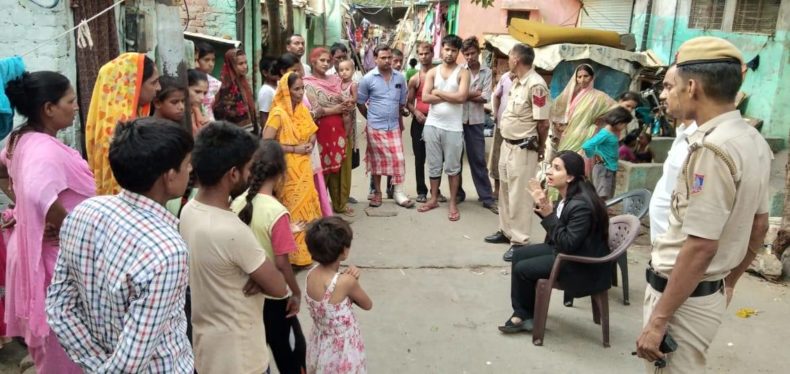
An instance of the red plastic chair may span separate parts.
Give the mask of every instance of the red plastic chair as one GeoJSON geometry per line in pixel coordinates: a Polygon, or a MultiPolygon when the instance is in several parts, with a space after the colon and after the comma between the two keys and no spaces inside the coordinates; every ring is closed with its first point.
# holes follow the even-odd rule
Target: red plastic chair
{"type": "MultiPolygon", "coordinates": [[[[616,261],[634,241],[640,230],[640,220],[632,215],[619,215],[610,219],[609,232],[609,246],[611,251],[609,255],[600,258],[557,254],[549,279],[542,279],[537,282],[534,321],[532,336],[534,345],[543,346],[546,322],[552,289],[562,289],[557,280],[562,262],[567,261],[591,264],[607,263],[616,261]]],[[[603,342],[604,347],[610,347],[609,338],[608,290],[591,296],[594,322],[602,326],[603,342]]]]}

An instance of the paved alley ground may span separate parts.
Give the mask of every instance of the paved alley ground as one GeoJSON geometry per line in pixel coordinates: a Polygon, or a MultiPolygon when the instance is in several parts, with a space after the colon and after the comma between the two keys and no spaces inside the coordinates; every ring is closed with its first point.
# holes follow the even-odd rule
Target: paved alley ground
{"type": "MultiPolygon", "coordinates": [[[[467,167],[465,173],[467,201],[460,205],[461,221],[448,222],[446,205],[427,213],[404,209],[387,200],[379,210],[397,212],[394,217],[370,217],[365,215],[367,184],[363,166],[354,171],[353,196],[360,200],[353,222],[354,238],[349,262],[362,268],[361,283],[375,303],[371,312],[357,310],[366,347],[370,373],[641,373],[643,362],[631,355],[641,328],[644,273],[649,251],[646,226],[636,245],[628,250],[631,288],[631,306],[622,305],[622,288],[612,288],[609,294],[611,348],[602,347],[600,326],[593,324],[589,298],[576,300],[574,308],[563,308],[559,291],[553,294],[544,347],[533,347],[529,333],[505,337],[495,328],[510,316],[510,266],[500,259],[507,246],[483,243],[483,237],[497,230],[497,217],[478,203],[467,167]]],[[[786,356],[774,348],[787,346],[790,295],[786,286],[773,284],[747,274],[740,284],[710,353],[709,373],[779,373],[786,370],[786,356]],[[738,318],[734,313],[745,306],[760,311],[757,315],[747,319],[738,318]]],[[[17,346],[0,351],[0,373],[19,373],[18,362],[24,354],[17,346]]],[[[413,197],[415,192],[410,140],[404,140],[408,160],[406,190],[413,197]]],[[[304,301],[299,317],[307,336],[312,325],[304,301]]],[[[533,241],[540,242],[544,234],[536,221],[533,228],[533,241]]],[[[306,272],[297,275],[303,286],[306,272]]]]}

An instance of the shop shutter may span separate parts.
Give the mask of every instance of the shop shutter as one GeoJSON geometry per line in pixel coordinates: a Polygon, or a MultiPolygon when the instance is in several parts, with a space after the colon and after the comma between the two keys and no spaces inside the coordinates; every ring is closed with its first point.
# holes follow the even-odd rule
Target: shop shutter
{"type": "Polygon", "coordinates": [[[630,33],[630,27],[632,18],[633,4],[634,0],[583,0],[584,8],[580,12],[580,27],[612,31],[622,34],[630,33]]]}

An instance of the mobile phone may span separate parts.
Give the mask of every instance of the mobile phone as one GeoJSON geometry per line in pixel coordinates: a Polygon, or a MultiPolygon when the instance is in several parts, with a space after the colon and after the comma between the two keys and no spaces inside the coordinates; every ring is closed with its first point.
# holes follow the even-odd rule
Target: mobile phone
{"type": "MultiPolygon", "coordinates": [[[[665,354],[670,353],[676,351],[678,345],[674,339],[666,332],[659,347],[660,352],[665,354]]],[[[660,359],[655,362],[655,366],[658,368],[665,368],[667,364],[666,359],[660,359]]]]}

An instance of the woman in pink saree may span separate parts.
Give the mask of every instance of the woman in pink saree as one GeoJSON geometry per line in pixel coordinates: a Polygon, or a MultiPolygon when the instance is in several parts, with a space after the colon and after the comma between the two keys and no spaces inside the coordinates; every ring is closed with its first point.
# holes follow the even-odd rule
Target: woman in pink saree
{"type": "Polygon", "coordinates": [[[75,91],[66,77],[56,72],[43,71],[25,74],[19,79],[9,82],[6,92],[13,107],[28,121],[12,133],[6,146],[0,155],[0,179],[4,179],[0,185],[15,204],[14,215],[15,223],[7,245],[6,298],[5,320],[8,336],[23,336],[38,373],[81,373],[82,369],[70,360],[47,324],[45,308],[46,291],[51,279],[59,249],[57,236],[64,218],[76,205],[95,194],[95,181],[86,161],[75,151],[56,138],[57,132],[72,125],[77,108],[75,91]]]}

